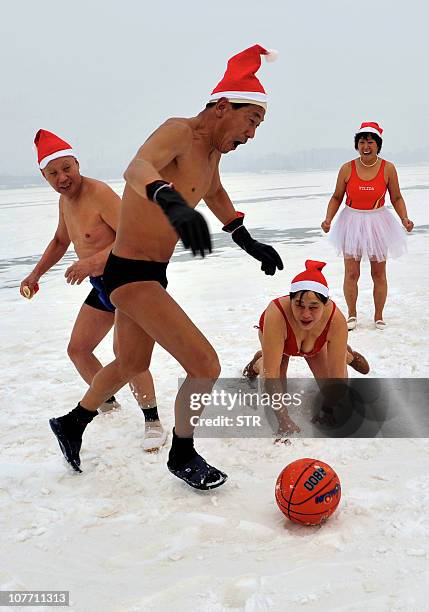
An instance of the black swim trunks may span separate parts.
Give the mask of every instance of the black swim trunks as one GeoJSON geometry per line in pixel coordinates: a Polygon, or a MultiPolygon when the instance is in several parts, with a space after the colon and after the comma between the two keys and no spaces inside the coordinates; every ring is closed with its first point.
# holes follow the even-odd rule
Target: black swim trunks
{"type": "Polygon", "coordinates": [[[137,260],[119,257],[110,252],[103,274],[103,283],[108,297],[117,288],[126,284],[142,281],[158,281],[165,290],[168,284],[166,273],[168,262],[162,262],[142,260],[137,260]]]}
{"type": "Polygon", "coordinates": [[[104,311],[113,313],[115,309],[114,305],[110,301],[106,292],[103,280],[103,276],[99,276],[95,277],[89,277],[90,283],[92,284],[93,288],[87,297],[84,303],[96,309],[104,311]]]}

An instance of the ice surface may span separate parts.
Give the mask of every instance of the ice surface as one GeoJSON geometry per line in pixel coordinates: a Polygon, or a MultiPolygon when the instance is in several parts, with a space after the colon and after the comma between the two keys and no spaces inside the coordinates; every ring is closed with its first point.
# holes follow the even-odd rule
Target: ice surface
{"type": "MultiPolygon", "coordinates": [[[[429,441],[412,439],[294,440],[291,446],[274,445],[271,440],[198,440],[197,447],[209,461],[229,473],[228,483],[213,493],[197,493],[171,476],[166,468],[168,448],[150,457],[142,451],[143,417],[127,388],[118,394],[123,410],[96,418],[84,436],[81,476],[67,470],[47,421],[73,408],[86,388],[66,356],[66,345],[77,311],[89,291],[88,284],[70,287],[62,277],[73,256],[72,252],[41,280],[39,293],[30,302],[19,297],[18,286],[45,247],[57,225],[56,195],[48,188],[0,190],[1,339],[0,368],[2,375],[0,487],[1,589],[70,589],[71,610],[87,612],[263,610],[421,610],[427,608],[429,526],[425,514],[429,501],[429,441]],[[334,466],[342,481],[343,495],[339,509],[322,528],[304,528],[286,521],[273,500],[276,476],[287,463],[304,456],[316,457],[334,466]]],[[[203,261],[193,260],[179,248],[169,268],[169,290],[219,352],[223,376],[237,377],[258,345],[254,325],[271,298],[287,293],[291,277],[302,270],[305,258],[327,261],[326,273],[334,299],[343,310],[342,265],[319,228],[337,176],[332,171],[282,174],[225,175],[224,182],[238,209],[246,212],[246,224],[255,236],[275,244],[284,259],[285,271],[273,278],[262,275],[256,262],[235,246],[205,206],[200,206],[214,233],[215,254],[203,261]]],[[[381,333],[372,328],[372,288],[368,267],[363,265],[359,298],[359,327],[350,337],[351,346],[364,353],[372,366],[371,377],[428,377],[427,254],[429,168],[398,168],[403,193],[416,228],[407,238],[409,255],[388,263],[389,295],[385,315],[389,327],[381,333]]],[[[173,401],[181,368],[163,350],[155,349],[153,364],[160,416],[170,430],[173,423],[173,401]]],[[[290,374],[299,378],[308,374],[304,359],[291,359],[290,374]]],[[[104,364],[112,357],[110,336],[97,351],[104,364]]]]}

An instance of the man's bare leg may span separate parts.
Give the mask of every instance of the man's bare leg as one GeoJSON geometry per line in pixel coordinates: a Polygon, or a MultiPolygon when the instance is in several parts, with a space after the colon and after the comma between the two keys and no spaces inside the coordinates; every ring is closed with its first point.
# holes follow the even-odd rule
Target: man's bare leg
{"type": "Polygon", "coordinates": [[[158,342],[166,350],[180,363],[187,373],[187,377],[177,396],[175,406],[176,425],[173,434],[173,443],[170,451],[168,465],[171,472],[195,488],[206,489],[214,488],[224,483],[227,477],[219,470],[207,464],[195,450],[193,444],[194,425],[190,418],[200,414],[202,409],[195,411],[190,408],[190,394],[210,392],[220,371],[217,355],[209,343],[184,312],[159,283],[150,280],[121,286],[110,295],[117,309],[116,322],[119,347],[118,357],[95,376],[90,388],[78,406],[69,415],[51,420],[51,426],[61,445],[65,438],[68,443],[73,435],[72,446],[65,455],[69,462],[80,471],[79,453],[82,433],[96,413],[97,406],[139,372],[149,368],[154,341],[158,342]],[[70,426],[68,420],[66,436],[62,435],[65,428],[62,423],[60,435],[56,422],[68,418],[79,425],[79,432],[69,434],[70,426]]]}
{"type": "Polygon", "coordinates": [[[226,481],[227,477],[223,472],[207,463],[195,450],[193,436],[195,424],[193,419],[201,413],[202,407],[198,410],[191,410],[191,397],[211,392],[214,383],[220,372],[220,367],[216,353],[208,341],[161,285],[154,282],[142,282],[136,287],[124,286],[117,289],[112,295],[118,308],[123,311],[140,326],[181,364],[188,376],[180,388],[175,401],[175,427],[167,465],[170,472],[194,488],[206,490],[218,487],[226,481]]]}
{"type": "Polygon", "coordinates": [[[181,437],[189,437],[193,436],[194,427],[190,425],[190,418],[201,413],[190,408],[190,394],[194,392],[210,392],[220,372],[220,367],[216,353],[208,341],[180,307],[158,282],[151,281],[125,285],[115,290],[111,296],[120,311],[125,313],[155,341],[174,357],[182,366],[187,374],[183,387],[178,393],[175,404],[176,430],[177,435],[181,437]]]}
{"type": "Polygon", "coordinates": [[[147,452],[156,452],[165,444],[167,437],[167,433],[160,420],[158,413],[157,403],[152,375],[148,369],[133,378],[129,383],[130,388],[143,413],[145,420],[145,429],[143,441],[143,450],[147,452]]]}
{"type": "MultiPolygon", "coordinates": [[[[145,428],[142,447],[145,452],[156,452],[165,444],[167,437],[167,432],[163,427],[158,414],[158,410],[153,379],[149,370],[144,370],[130,380],[129,385],[132,393],[142,411],[145,421],[145,428]]],[[[114,341],[113,343],[115,356],[119,351],[119,346],[117,334],[118,325],[115,325],[114,332],[114,341]]]]}
{"type": "Polygon", "coordinates": [[[93,352],[111,329],[114,323],[114,313],[103,311],[92,307],[84,303],[79,312],[75,322],[67,349],[68,355],[81,376],[89,386],[97,372],[102,369],[102,365],[93,352]]]}
{"type": "MultiPolygon", "coordinates": [[[[81,376],[85,381],[89,385],[97,372],[102,369],[102,365],[93,352],[95,349],[106,336],[113,326],[114,320],[114,313],[101,310],[93,307],[84,303],[81,308],[73,328],[67,351],[70,358],[81,376]]],[[[115,408],[120,407],[113,395],[101,405],[99,411],[102,412],[108,412],[115,408]]]]}
{"type": "Polygon", "coordinates": [[[69,413],[61,417],[49,419],[50,426],[56,436],[64,456],[75,471],[80,472],[80,450],[84,430],[97,414],[97,408],[108,398],[121,388],[134,376],[140,372],[148,369],[153,348],[154,342],[143,330],[124,314],[116,311],[115,323],[117,330],[117,351],[118,355],[115,360],[102,369],[94,376],[90,387],[81,403],[69,413]]]}

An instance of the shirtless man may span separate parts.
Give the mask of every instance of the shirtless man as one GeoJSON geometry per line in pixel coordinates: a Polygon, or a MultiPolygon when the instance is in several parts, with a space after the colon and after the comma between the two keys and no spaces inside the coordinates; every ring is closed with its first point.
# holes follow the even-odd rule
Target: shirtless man
{"type": "MultiPolygon", "coordinates": [[[[20,291],[22,295],[34,293],[40,278],[63,257],[71,242],[79,259],[66,272],[67,283],[79,284],[88,276],[93,287],[80,310],[73,328],[68,348],[68,354],[82,378],[90,385],[96,373],[103,367],[93,352],[113,326],[115,309],[105,294],[101,277],[109,253],[113,245],[119,217],[121,199],[109,186],[102,182],[81,176],[78,162],[70,145],[47,130],[39,130],[35,137],[39,166],[44,177],[55,191],[59,192],[59,223],[54,236],[33,271],[21,283],[20,291]]],[[[146,451],[156,450],[165,442],[166,434],[159,420],[152,378],[149,371],[138,373],[130,384],[133,392],[144,414],[146,426],[143,447],[146,451]]],[[[119,406],[113,395],[97,407],[102,413],[119,406]]],[[[117,343],[114,338],[114,350],[117,343]]]]}
{"type": "Polygon", "coordinates": [[[273,248],[255,241],[243,225],[243,214],[236,211],[220,180],[218,167],[221,155],[235,149],[255,136],[255,131],[265,117],[266,94],[255,74],[260,65],[260,56],[269,54],[263,47],[256,45],[231,58],[225,76],[213,91],[206,108],[195,117],[169,119],[143,144],[125,172],[126,183],[115,245],[106,265],[104,279],[107,293],[117,309],[116,326],[119,348],[117,358],[96,375],[89,390],[76,408],[66,415],[49,421],[68,463],[77,471],[81,471],[79,454],[83,431],[96,414],[97,406],[122,386],[138,371],[149,368],[154,342],[158,343],[174,357],[185,370],[187,377],[177,394],[175,406],[175,427],[167,466],[172,473],[197,489],[212,489],[224,483],[227,477],[223,472],[208,464],[194,449],[191,417],[200,413],[190,410],[190,393],[210,392],[220,370],[218,358],[212,346],[167,292],[166,270],[179,236],[186,248],[202,255],[211,251],[210,237],[205,220],[194,208],[202,198],[236,243],[262,263],[261,269],[270,276],[283,267],[280,257],[273,248]]]}

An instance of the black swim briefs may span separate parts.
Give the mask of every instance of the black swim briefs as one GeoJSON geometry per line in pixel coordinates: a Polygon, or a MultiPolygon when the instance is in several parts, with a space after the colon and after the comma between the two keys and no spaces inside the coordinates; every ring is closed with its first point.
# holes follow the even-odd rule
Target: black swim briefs
{"type": "Polygon", "coordinates": [[[89,279],[93,287],[93,288],[85,300],[84,303],[92,307],[102,311],[114,313],[115,309],[114,305],[110,301],[106,293],[103,280],[103,276],[98,276],[96,277],[89,277],[89,279]]]}
{"type": "Polygon", "coordinates": [[[126,284],[142,281],[158,281],[165,290],[168,284],[166,273],[168,262],[162,262],[142,260],[137,260],[119,257],[110,252],[103,274],[103,280],[107,295],[108,297],[117,288],[126,284]]]}

